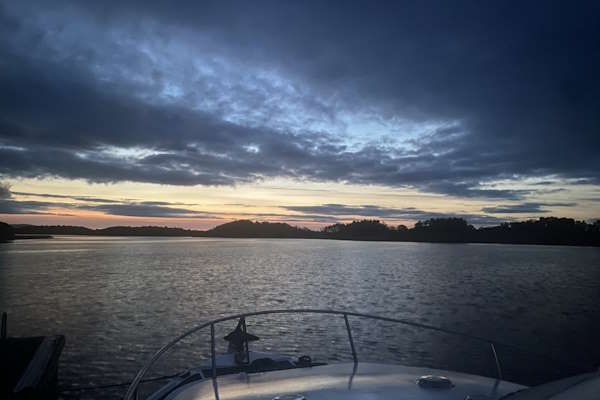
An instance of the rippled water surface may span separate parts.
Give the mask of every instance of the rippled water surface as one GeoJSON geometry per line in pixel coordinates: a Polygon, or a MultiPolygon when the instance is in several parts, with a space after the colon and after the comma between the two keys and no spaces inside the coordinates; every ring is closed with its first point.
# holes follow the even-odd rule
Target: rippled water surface
{"type": "MultiPolygon", "coordinates": [[[[184,331],[211,316],[273,308],[332,308],[379,314],[457,330],[525,348],[536,356],[500,346],[498,350],[507,379],[532,384],[573,372],[575,367],[547,361],[546,355],[576,364],[600,364],[600,249],[575,247],[394,243],[304,240],[58,237],[51,240],[29,240],[0,245],[0,310],[8,311],[10,336],[65,334],[68,340],[61,359],[60,382],[64,397],[119,397],[124,387],[79,391],[79,389],[129,381],[154,350],[184,331]]],[[[443,367],[494,375],[494,366],[488,346],[476,342],[418,329],[352,319],[360,359],[443,367]]],[[[350,360],[343,319],[319,316],[273,316],[248,320],[249,330],[261,337],[255,348],[298,355],[307,354],[320,361],[350,360]]],[[[181,344],[153,370],[155,374],[173,372],[190,365],[208,354],[208,336],[203,333],[181,344]]],[[[230,324],[217,329],[220,336],[234,326],[230,324]]]]}

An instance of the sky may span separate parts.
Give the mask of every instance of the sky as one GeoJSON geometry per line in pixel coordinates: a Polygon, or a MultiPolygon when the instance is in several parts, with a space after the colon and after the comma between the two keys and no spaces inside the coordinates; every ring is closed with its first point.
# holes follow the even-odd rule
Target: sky
{"type": "Polygon", "coordinates": [[[562,216],[591,221],[600,216],[600,2],[464,1],[155,1],[84,2],[76,1],[0,1],[0,220],[12,223],[61,224],[101,227],[116,225],[162,225],[204,229],[236,219],[285,222],[312,228],[364,218],[409,225],[429,217],[460,216],[479,226],[546,216],[562,216]]]}

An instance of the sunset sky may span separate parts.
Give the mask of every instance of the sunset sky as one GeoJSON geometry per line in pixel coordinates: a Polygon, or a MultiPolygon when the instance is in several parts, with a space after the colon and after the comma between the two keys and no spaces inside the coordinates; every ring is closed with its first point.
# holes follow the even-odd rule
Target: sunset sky
{"type": "Polygon", "coordinates": [[[83,225],[93,227],[117,225],[164,225],[203,229],[236,219],[279,221],[314,228],[340,221],[368,218],[409,225],[430,217],[459,216],[478,226],[550,215],[592,220],[600,217],[600,2],[460,2],[434,1],[396,2],[355,1],[189,2],[185,3],[120,1],[101,6],[95,2],[0,1],[0,222],[83,225]]]}

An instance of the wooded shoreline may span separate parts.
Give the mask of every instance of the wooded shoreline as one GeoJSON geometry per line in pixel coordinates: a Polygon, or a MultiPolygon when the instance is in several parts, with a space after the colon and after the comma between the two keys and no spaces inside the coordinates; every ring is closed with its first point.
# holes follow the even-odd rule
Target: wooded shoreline
{"type": "Polygon", "coordinates": [[[476,228],[461,218],[437,218],[418,222],[412,229],[405,226],[389,226],[377,220],[363,220],[345,224],[340,223],[328,226],[319,231],[296,227],[285,223],[257,222],[243,220],[227,223],[206,231],[154,226],[144,226],[140,227],[120,226],[98,229],[75,226],[4,225],[12,229],[12,237],[4,237],[8,240],[43,235],[128,236],[204,237],[241,238],[291,238],[381,241],[469,243],[530,244],[592,246],[600,246],[600,220],[592,223],[565,218],[548,217],[529,221],[504,223],[497,226],[476,228]]]}

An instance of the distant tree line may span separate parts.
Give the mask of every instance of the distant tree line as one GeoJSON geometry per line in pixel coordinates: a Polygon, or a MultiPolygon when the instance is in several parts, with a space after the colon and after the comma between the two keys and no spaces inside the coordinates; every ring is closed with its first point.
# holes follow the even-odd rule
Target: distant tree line
{"type": "Polygon", "coordinates": [[[79,226],[59,225],[40,226],[34,225],[14,225],[14,230],[17,235],[25,234],[26,235],[77,235],[100,236],[191,236],[198,231],[175,228],[152,226],[133,227],[129,226],[119,226],[97,229],[93,229],[79,226]]]}
{"type": "Polygon", "coordinates": [[[5,223],[1,222],[0,223],[0,243],[4,242],[15,239],[14,238],[14,229],[9,225],[5,223]]]}
{"type": "Polygon", "coordinates": [[[465,243],[491,243],[569,245],[600,246],[600,219],[591,224],[585,222],[567,218],[546,217],[522,222],[507,222],[497,226],[476,228],[461,218],[436,218],[417,222],[413,228],[408,228],[403,225],[396,227],[391,227],[377,220],[367,220],[357,221],[347,224],[334,224],[323,229],[327,237],[338,239],[359,240],[378,240],[430,242],[465,243]]]}
{"type": "Polygon", "coordinates": [[[327,227],[323,230],[329,237],[338,239],[361,240],[411,241],[424,242],[472,242],[476,237],[477,229],[467,223],[467,221],[461,218],[435,218],[424,221],[417,222],[414,227],[410,229],[403,225],[396,227],[389,226],[377,220],[365,220],[357,221],[347,224],[337,224],[327,227]]]}
{"type": "MultiPolygon", "coordinates": [[[[568,218],[547,217],[529,221],[503,223],[497,226],[476,228],[461,218],[435,218],[417,222],[412,229],[403,225],[397,226],[389,226],[378,220],[363,220],[345,224],[339,223],[328,226],[319,231],[295,227],[285,223],[254,222],[247,220],[236,221],[220,225],[207,231],[189,230],[185,229],[153,226],[139,227],[128,227],[124,226],[99,229],[92,229],[75,226],[47,226],[19,225],[12,228],[16,234],[127,236],[176,236],[199,237],[260,238],[302,238],[383,241],[441,242],[454,243],[499,243],[600,246],[600,221],[589,223],[568,218]]],[[[3,225],[9,226],[3,223],[0,227],[0,232],[4,231],[3,225]]]]}

